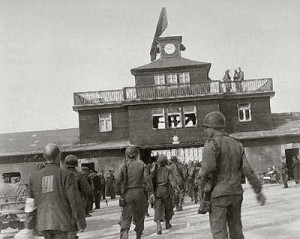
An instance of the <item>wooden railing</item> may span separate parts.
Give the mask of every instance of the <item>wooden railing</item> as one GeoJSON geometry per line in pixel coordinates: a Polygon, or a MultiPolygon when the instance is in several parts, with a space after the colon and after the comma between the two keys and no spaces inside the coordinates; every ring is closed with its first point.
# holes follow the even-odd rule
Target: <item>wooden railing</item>
{"type": "Polygon", "coordinates": [[[268,78],[263,79],[255,79],[242,81],[228,82],[214,81],[195,84],[162,85],[158,86],[130,87],[126,87],[121,90],[98,91],[86,92],[80,92],[74,93],[74,106],[83,105],[108,104],[111,103],[121,103],[125,101],[145,100],[169,98],[185,97],[189,97],[207,95],[240,93],[268,92],[273,91],[273,84],[272,79],[268,78]]]}

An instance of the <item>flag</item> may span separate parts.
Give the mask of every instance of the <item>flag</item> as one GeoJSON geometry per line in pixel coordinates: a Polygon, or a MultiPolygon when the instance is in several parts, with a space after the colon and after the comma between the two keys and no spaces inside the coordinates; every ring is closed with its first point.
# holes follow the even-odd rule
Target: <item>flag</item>
{"type": "Polygon", "coordinates": [[[168,24],[166,9],[167,8],[162,8],[159,19],[157,24],[155,33],[151,48],[150,53],[151,57],[151,61],[155,60],[156,59],[157,49],[157,45],[156,40],[164,31],[167,28],[168,24]]]}

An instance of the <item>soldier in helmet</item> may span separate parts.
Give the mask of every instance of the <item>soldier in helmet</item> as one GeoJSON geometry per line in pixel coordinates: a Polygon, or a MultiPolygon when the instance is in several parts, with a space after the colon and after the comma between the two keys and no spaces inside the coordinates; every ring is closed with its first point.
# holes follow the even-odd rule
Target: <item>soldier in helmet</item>
{"type": "Polygon", "coordinates": [[[76,168],[78,165],[78,160],[76,156],[71,154],[69,155],[67,155],[65,159],[60,163],[65,166],[64,167],[64,168],[70,171],[74,174],[78,187],[81,196],[83,207],[85,212],[85,216],[89,215],[88,214],[88,212],[86,209],[89,201],[93,200],[93,190],[91,186],[88,182],[85,176],[81,173],[77,172],[76,168]]]}
{"type": "Polygon", "coordinates": [[[250,165],[247,159],[242,145],[235,139],[231,137],[225,132],[226,122],[225,116],[221,113],[216,111],[210,113],[205,116],[203,125],[209,138],[204,147],[202,165],[199,175],[203,183],[208,179],[212,180],[213,184],[210,199],[210,205],[209,215],[212,234],[214,239],[223,238],[228,238],[228,233],[227,226],[229,229],[230,238],[236,238],[243,239],[244,237],[242,230],[241,215],[241,208],[243,197],[243,190],[241,184],[243,172],[244,173],[256,193],[258,202],[264,205],[266,199],[262,193],[262,187],[260,182],[250,165]]]}
{"type": "Polygon", "coordinates": [[[120,166],[119,174],[116,180],[115,187],[115,191],[117,195],[121,195],[125,200],[125,205],[123,204],[123,208],[120,222],[119,223],[121,227],[120,234],[120,239],[128,239],[128,232],[130,228],[131,223],[132,219],[135,223],[136,238],[140,239],[144,228],[145,210],[147,203],[147,199],[144,192],[144,182],[145,182],[152,199],[154,197],[153,192],[153,187],[151,179],[148,170],[145,169],[146,165],[140,160],[140,156],[139,151],[135,146],[130,146],[126,148],[125,155],[126,159],[124,163],[120,166]]]}
{"type": "Polygon", "coordinates": [[[176,179],[178,187],[179,190],[175,189],[175,192],[174,199],[176,211],[181,211],[183,210],[183,206],[182,208],[185,193],[185,189],[184,184],[185,181],[183,173],[182,167],[178,161],[178,159],[176,156],[172,156],[171,159],[171,164],[169,167],[173,173],[175,179],[176,179]]]}
{"type": "Polygon", "coordinates": [[[179,191],[180,190],[178,186],[177,182],[171,170],[172,169],[167,168],[166,166],[168,162],[166,155],[160,155],[157,161],[158,166],[156,169],[155,173],[152,174],[153,180],[155,183],[155,214],[154,219],[157,225],[157,234],[162,234],[161,220],[165,219],[166,225],[166,229],[169,229],[173,226],[169,223],[173,215],[173,200],[170,194],[170,189],[172,187],[179,191]]]}

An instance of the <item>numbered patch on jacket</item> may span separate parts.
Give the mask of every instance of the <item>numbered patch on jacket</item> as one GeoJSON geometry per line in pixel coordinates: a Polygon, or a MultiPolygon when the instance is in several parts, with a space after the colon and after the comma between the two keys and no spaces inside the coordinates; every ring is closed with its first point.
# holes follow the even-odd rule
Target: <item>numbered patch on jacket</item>
{"type": "Polygon", "coordinates": [[[48,193],[53,191],[54,185],[54,175],[50,175],[48,176],[44,176],[42,179],[42,193],[48,193]]]}

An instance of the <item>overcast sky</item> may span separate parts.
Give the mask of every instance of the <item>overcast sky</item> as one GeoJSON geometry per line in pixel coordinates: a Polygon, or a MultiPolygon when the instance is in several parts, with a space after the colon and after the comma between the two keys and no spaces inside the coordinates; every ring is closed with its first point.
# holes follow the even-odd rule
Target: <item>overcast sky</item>
{"type": "Polygon", "coordinates": [[[126,86],[134,86],[134,79],[129,70],[151,62],[149,52],[160,12],[162,7],[166,7],[169,25],[166,32],[167,35],[183,35],[183,43],[187,48],[182,56],[188,59],[212,63],[210,78],[217,81],[222,78],[226,69],[233,70],[240,66],[244,70],[246,79],[272,77],[276,96],[271,99],[271,112],[300,112],[299,98],[300,66],[300,0],[294,0],[196,0],[182,1],[176,0],[164,1],[128,0],[124,1],[108,0],[25,0],[0,0],[0,133],[69,128],[78,127],[78,114],[72,110],[73,102],[73,92],[115,89],[120,89],[126,86]]]}

